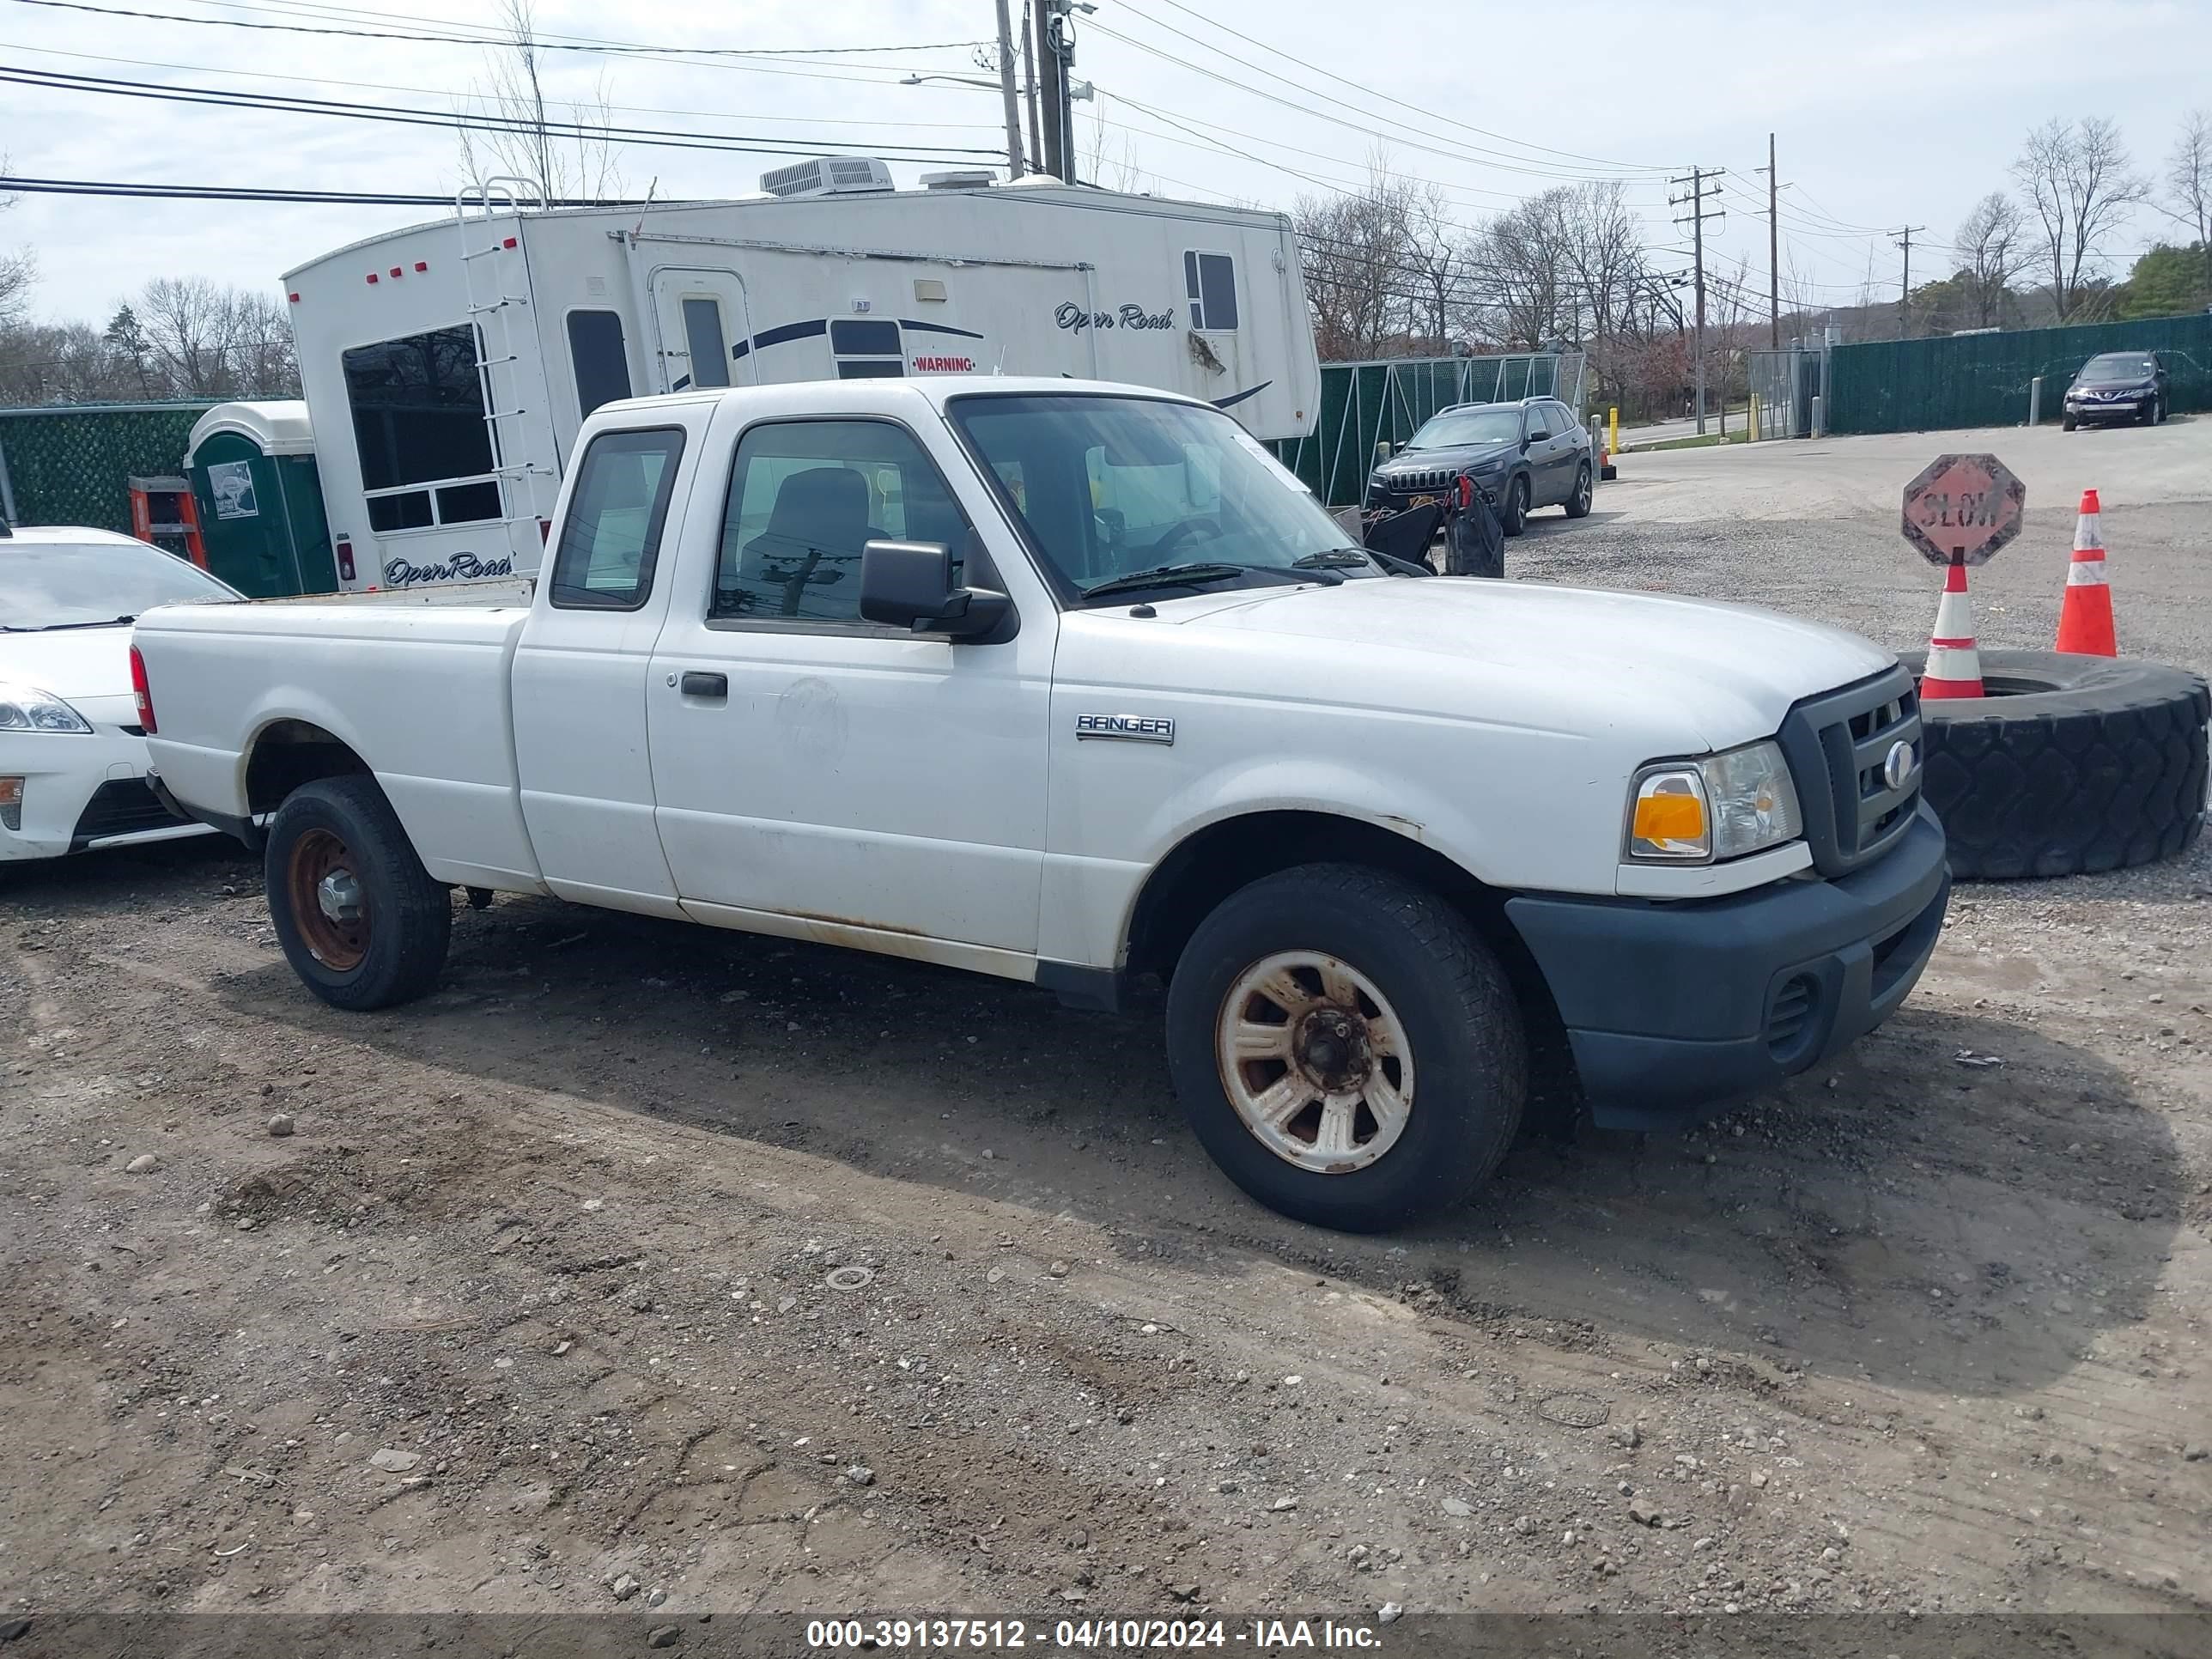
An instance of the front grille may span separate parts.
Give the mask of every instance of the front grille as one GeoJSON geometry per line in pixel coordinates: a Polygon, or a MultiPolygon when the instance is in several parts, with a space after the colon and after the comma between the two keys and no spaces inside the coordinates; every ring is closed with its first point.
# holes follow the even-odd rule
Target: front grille
{"type": "Polygon", "coordinates": [[[177,817],[166,809],[142,779],[111,780],[99,786],[81,815],[72,833],[72,848],[79,848],[94,840],[171,827],[190,821],[177,817]]]}
{"type": "Polygon", "coordinates": [[[1385,476],[1382,486],[1392,493],[1400,495],[1443,490],[1457,477],[1457,471],[1450,469],[1431,469],[1417,471],[1403,471],[1385,476]]]}
{"type": "Polygon", "coordinates": [[[1784,718],[1779,736],[1803,808],[1807,839],[1820,873],[1831,877],[1847,874],[1880,858],[1910,827],[1919,801],[1923,752],[1917,690],[1908,671],[1896,665],[1867,680],[1800,703],[1784,718]],[[1912,764],[1900,786],[1892,787],[1885,774],[1889,752],[1899,743],[1909,744],[1912,764]]]}

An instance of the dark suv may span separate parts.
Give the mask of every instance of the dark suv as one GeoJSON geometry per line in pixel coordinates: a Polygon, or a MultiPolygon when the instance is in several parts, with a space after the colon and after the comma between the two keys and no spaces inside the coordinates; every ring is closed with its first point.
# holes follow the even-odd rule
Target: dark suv
{"type": "Polygon", "coordinates": [[[1520,534],[1531,508],[1562,505],[1570,518],[1582,518],[1590,511],[1595,460],[1590,435],[1567,405],[1553,398],[1536,397],[1513,402],[1455,405],[1441,410],[1423,424],[1397,453],[1375,467],[1367,483],[1366,507],[1399,509],[1443,498],[1460,475],[1466,472],[1497,498],[1502,528],[1509,537],[1520,534]]]}
{"type": "Polygon", "coordinates": [[[2062,417],[2063,430],[2071,431],[2081,422],[2126,419],[2149,425],[2166,419],[2170,396],[2168,374],[2158,352],[2136,350],[2102,354],[2090,358],[2076,374],[2064,393],[2062,417]]]}

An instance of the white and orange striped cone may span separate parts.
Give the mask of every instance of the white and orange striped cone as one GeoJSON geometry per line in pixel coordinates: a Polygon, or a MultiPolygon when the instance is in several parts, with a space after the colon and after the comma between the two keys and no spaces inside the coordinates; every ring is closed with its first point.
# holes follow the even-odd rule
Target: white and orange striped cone
{"type": "Polygon", "coordinates": [[[2100,505],[2096,489],[2084,490],[2055,646],[2060,653],[2116,657],[2117,652],[2115,625],[2100,520],[2100,505]]]}
{"type": "Polygon", "coordinates": [[[1923,698],[1979,698],[1984,696],[1964,562],[1954,559],[1948,567],[1946,583],[1929,647],[1920,690],[1923,698]]]}

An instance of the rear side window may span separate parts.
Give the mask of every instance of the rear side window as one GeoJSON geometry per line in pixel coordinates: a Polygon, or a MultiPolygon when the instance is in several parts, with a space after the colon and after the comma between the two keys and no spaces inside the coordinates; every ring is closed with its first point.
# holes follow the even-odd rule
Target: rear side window
{"type": "Polygon", "coordinates": [[[632,394],[620,314],[607,309],[580,309],[568,313],[567,327],[580,414],[587,418],[602,404],[629,398],[632,394]]]}
{"type": "Polygon", "coordinates": [[[685,434],[678,428],[603,433],[591,441],[571,495],[550,578],[550,604],[558,608],[634,610],[642,605],[651,592],[653,569],[685,434]]]}

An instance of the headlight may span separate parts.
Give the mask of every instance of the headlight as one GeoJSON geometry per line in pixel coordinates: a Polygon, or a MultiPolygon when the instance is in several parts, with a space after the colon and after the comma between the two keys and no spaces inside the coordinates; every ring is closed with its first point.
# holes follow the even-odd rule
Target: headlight
{"type": "Polygon", "coordinates": [[[1638,773],[1631,796],[1625,856],[1634,862],[1707,863],[1735,858],[1795,839],[1802,832],[1802,813],[1784,757],[1771,739],[1696,761],[1662,763],[1638,773]]]}
{"type": "Polygon", "coordinates": [[[93,728],[70,704],[52,695],[28,686],[0,683],[0,732],[40,732],[89,734],[93,728]]]}

